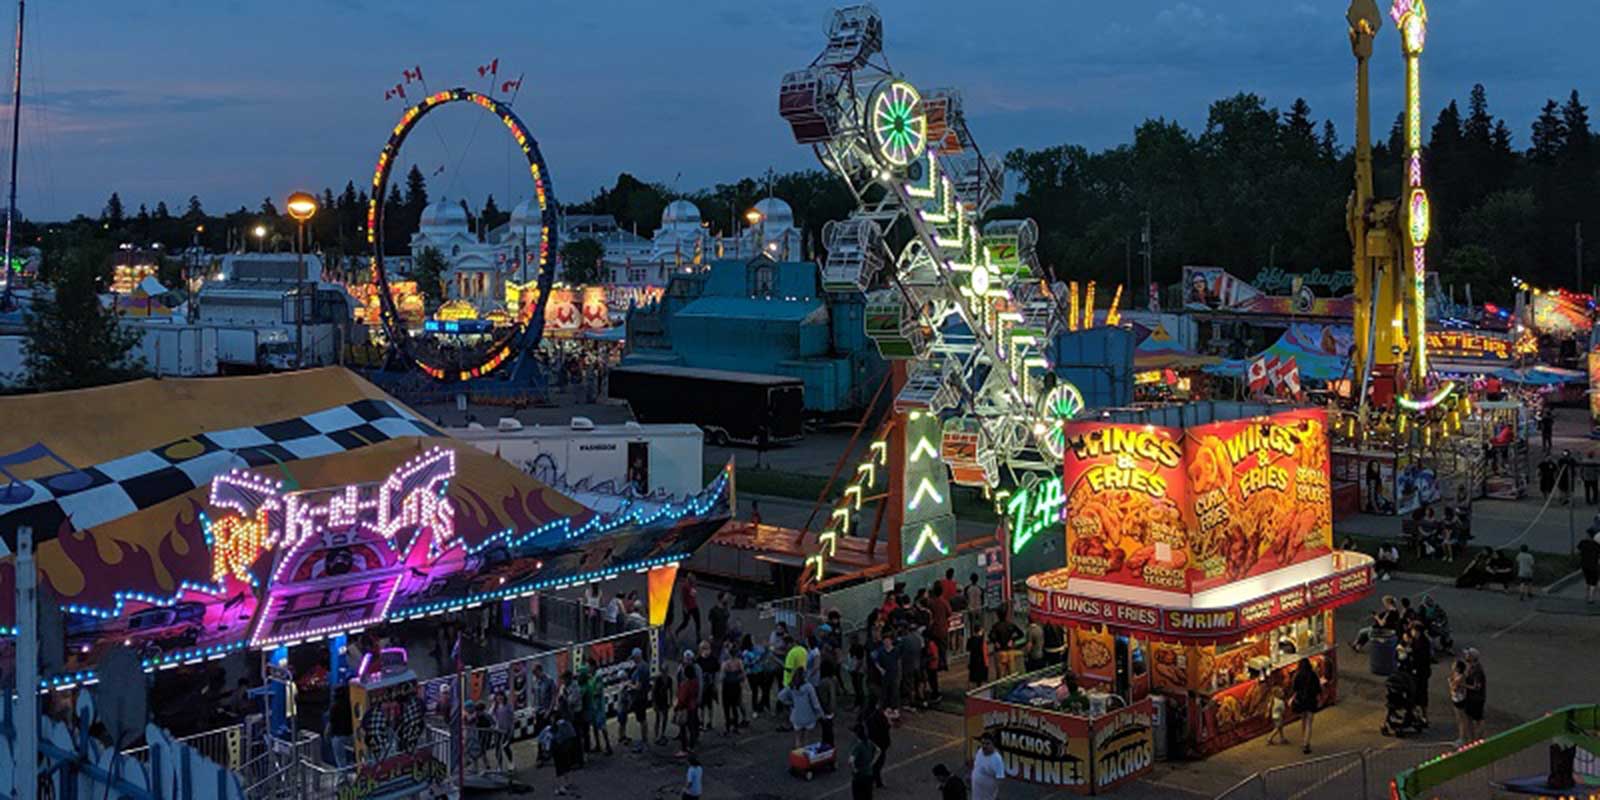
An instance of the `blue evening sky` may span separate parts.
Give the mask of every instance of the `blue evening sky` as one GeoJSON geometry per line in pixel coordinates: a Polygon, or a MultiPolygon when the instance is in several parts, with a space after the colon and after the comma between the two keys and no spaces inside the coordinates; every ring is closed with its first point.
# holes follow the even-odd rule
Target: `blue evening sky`
{"type": "MultiPolygon", "coordinates": [[[[579,201],[622,171],[687,190],[762,172],[814,165],[776,114],[776,85],[784,72],[807,64],[820,48],[828,4],[806,0],[279,0],[37,0],[29,5],[20,209],[37,220],[98,212],[113,189],[131,209],[163,199],[176,213],[193,193],[214,213],[301,188],[363,184],[401,105],[382,96],[408,66],[421,65],[430,87],[484,86],[474,68],[498,56],[502,80],[526,75],[516,108],[543,145],[560,199],[579,201]]],[[[962,88],[972,130],[987,152],[1074,142],[1097,148],[1125,141],[1138,121],[1160,114],[1198,129],[1211,101],[1238,91],[1258,92],[1279,108],[1304,95],[1318,119],[1333,117],[1343,145],[1352,141],[1353,65],[1344,31],[1345,0],[983,0],[880,0],[891,64],[920,86],[962,88]]],[[[1524,9],[1498,0],[1438,0],[1433,6],[1423,82],[1427,115],[1482,81],[1495,114],[1508,118],[1520,149],[1540,104],[1576,88],[1593,102],[1600,59],[1592,38],[1600,26],[1600,4],[1590,0],[1543,0],[1524,9]]],[[[491,191],[505,208],[528,188],[511,173],[504,132],[463,108],[424,122],[403,158],[431,173],[434,193],[480,201],[491,191]]],[[[1382,137],[1399,106],[1403,71],[1395,31],[1386,21],[1375,60],[1375,134],[1382,137]]]]}

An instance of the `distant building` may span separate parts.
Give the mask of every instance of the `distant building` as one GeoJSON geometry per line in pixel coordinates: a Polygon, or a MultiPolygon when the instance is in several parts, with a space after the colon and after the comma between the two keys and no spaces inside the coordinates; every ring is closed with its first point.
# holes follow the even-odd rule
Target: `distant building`
{"type": "MultiPolygon", "coordinates": [[[[661,300],[633,309],[627,316],[625,364],[658,364],[781,375],[802,379],[805,385],[806,410],[821,415],[846,414],[863,408],[882,377],[885,364],[863,330],[864,301],[860,293],[827,294],[822,291],[819,267],[812,262],[780,261],[757,255],[753,258],[712,260],[702,269],[673,274],[661,300]]],[[[754,251],[757,240],[751,236],[745,246],[754,251]]]]}
{"type": "MultiPolygon", "coordinates": [[[[691,201],[677,200],[667,205],[653,239],[622,228],[612,215],[571,214],[561,217],[558,241],[562,245],[580,239],[596,240],[603,248],[601,271],[604,282],[615,287],[665,287],[673,275],[702,268],[716,258],[750,258],[761,252],[778,261],[803,259],[803,233],[795,227],[793,211],[783,200],[768,197],[755,204],[762,221],[731,237],[712,237],[698,208],[691,201]]],[[[510,221],[485,232],[473,232],[467,213],[458,202],[440,200],[426,208],[410,244],[412,261],[430,246],[439,251],[449,265],[445,278],[445,299],[468,301],[484,313],[505,304],[505,281],[524,283],[537,278],[536,248],[538,244],[540,216],[529,200],[514,208],[510,221]]],[[[558,257],[556,281],[566,282],[558,257]]]]}

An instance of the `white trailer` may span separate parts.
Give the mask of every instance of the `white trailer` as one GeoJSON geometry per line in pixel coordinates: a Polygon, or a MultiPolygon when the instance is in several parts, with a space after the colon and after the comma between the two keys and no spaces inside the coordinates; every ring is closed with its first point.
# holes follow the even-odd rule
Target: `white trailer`
{"type": "Polygon", "coordinates": [[[218,330],[208,326],[176,324],[168,322],[139,322],[124,319],[124,324],[140,332],[142,337],[131,353],[133,357],[142,359],[147,369],[158,376],[170,375],[188,377],[209,376],[218,374],[218,330]]]}
{"type": "Polygon", "coordinates": [[[641,424],[633,422],[610,425],[596,425],[584,417],[575,417],[568,426],[522,426],[513,419],[503,420],[499,429],[469,428],[450,429],[449,433],[486,452],[495,453],[552,486],[602,488],[608,481],[618,494],[631,485],[640,494],[680,497],[694,494],[703,488],[703,431],[693,424],[641,424]]]}

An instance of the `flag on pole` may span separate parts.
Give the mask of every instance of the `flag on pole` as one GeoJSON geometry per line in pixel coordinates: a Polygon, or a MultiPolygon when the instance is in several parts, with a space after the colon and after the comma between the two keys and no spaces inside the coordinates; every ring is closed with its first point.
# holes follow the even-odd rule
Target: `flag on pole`
{"type": "Polygon", "coordinates": [[[406,84],[416,81],[419,82],[423,81],[423,73],[419,65],[409,69],[404,69],[403,74],[406,84]]]}
{"type": "Polygon", "coordinates": [[[498,76],[498,58],[494,58],[488,64],[479,66],[477,70],[480,77],[486,77],[490,75],[498,76]]]}
{"type": "Polygon", "coordinates": [[[1276,354],[1265,359],[1264,363],[1264,367],[1269,384],[1274,388],[1278,386],[1281,376],[1279,372],[1280,361],[1276,354]]]}
{"type": "Polygon", "coordinates": [[[1299,369],[1295,358],[1291,357],[1279,364],[1278,371],[1278,378],[1275,382],[1283,391],[1284,396],[1297,397],[1301,391],[1299,369]]]}
{"type": "Polygon", "coordinates": [[[1268,381],[1268,372],[1265,359],[1258,358],[1250,362],[1248,369],[1248,378],[1249,390],[1253,393],[1261,392],[1266,388],[1268,381]]]}
{"type": "Polygon", "coordinates": [[[405,99],[406,95],[402,84],[396,84],[390,89],[385,89],[385,99],[386,101],[397,97],[401,99],[405,99]]]}
{"type": "Polygon", "coordinates": [[[522,82],[522,77],[520,76],[515,80],[502,82],[500,88],[501,94],[508,94],[519,90],[522,82]]]}

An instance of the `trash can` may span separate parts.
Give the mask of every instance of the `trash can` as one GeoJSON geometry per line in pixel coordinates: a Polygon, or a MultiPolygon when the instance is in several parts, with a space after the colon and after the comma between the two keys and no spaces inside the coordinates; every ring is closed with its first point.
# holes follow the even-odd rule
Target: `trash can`
{"type": "Polygon", "coordinates": [[[1398,635],[1392,630],[1375,630],[1368,644],[1369,651],[1369,671],[1376,676],[1388,676],[1395,671],[1397,662],[1396,653],[1398,642],[1398,635]]]}

